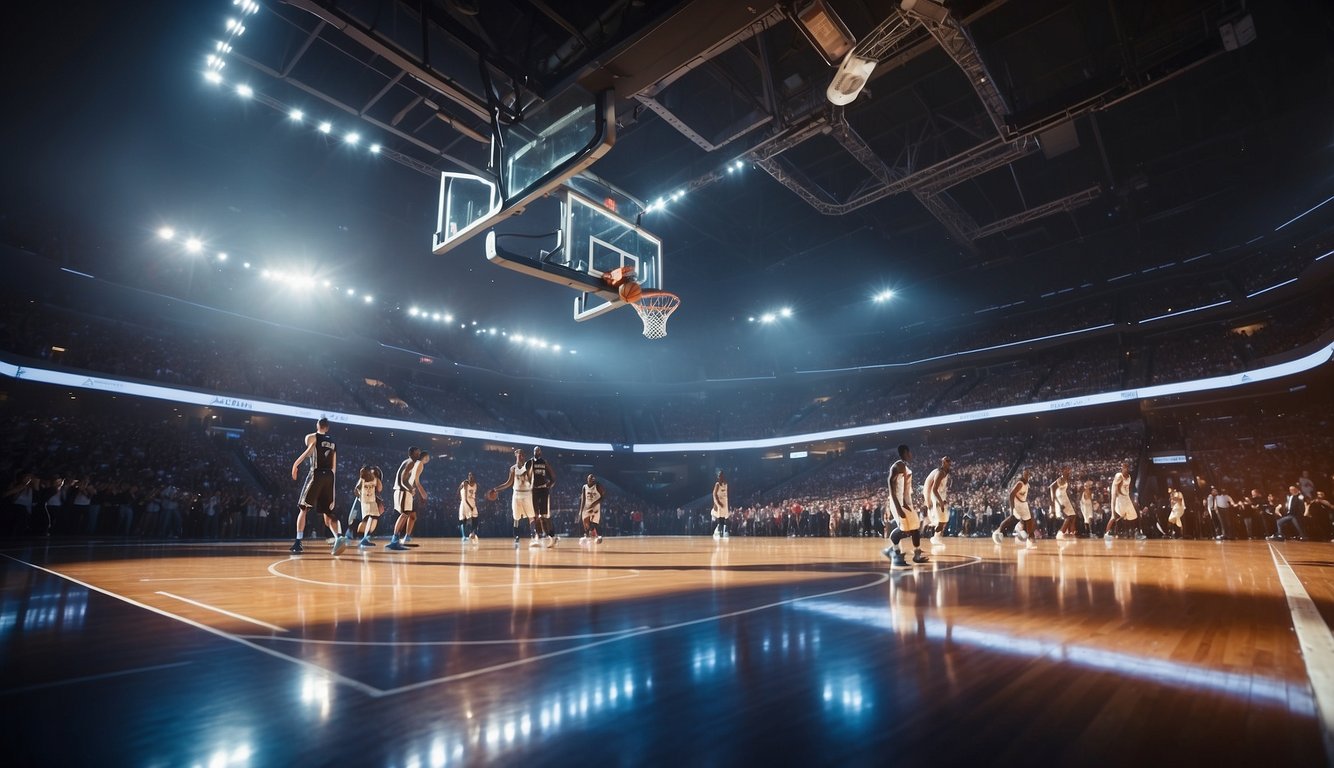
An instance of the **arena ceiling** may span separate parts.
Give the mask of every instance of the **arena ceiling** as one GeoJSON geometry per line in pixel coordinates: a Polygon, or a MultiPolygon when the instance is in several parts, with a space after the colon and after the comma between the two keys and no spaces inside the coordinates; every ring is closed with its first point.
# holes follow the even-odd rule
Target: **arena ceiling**
{"type": "MultiPolygon", "coordinates": [[[[909,299],[902,310],[928,318],[1152,265],[1169,256],[1245,241],[1329,195],[1334,132],[1334,14],[1328,5],[1297,0],[1249,5],[1239,0],[954,0],[945,4],[954,28],[904,11],[886,0],[825,0],[877,66],[859,98],[837,109],[824,96],[834,72],[792,16],[803,6],[729,0],[582,2],[551,0],[292,0],[265,4],[234,53],[229,73],[244,72],[265,96],[280,103],[305,102],[368,125],[402,163],[363,171],[328,149],[280,134],[282,116],[217,100],[193,114],[182,108],[163,123],[165,151],[208,156],[191,190],[261,231],[273,232],[334,214],[367,231],[328,247],[355,250],[372,272],[391,265],[486,308],[517,290],[516,279],[481,263],[480,246],[437,261],[423,256],[435,214],[433,171],[483,168],[488,160],[487,81],[508,105],[543,100],[576,84],[617,91],[618,141],[591,171],[640,202],[687,190],[681,201],[643,216],[643,223],[666,238],[669,283],[696,312],[682,312],[683,327],[707,332],[778,303],[794,305],[822,331],[865,320],[864,300],[875,288],[893,286],[909,299]],[[274,195],[260,206],[241,197],[257,176],[274,195]],[[1250,19],[1255,40],[1234,47],[1229,39],[1250,19]]],[[[158,8],[175,40],[168,49],[187,75],[226,7],[158,8]]],[[[115,72],[89,67],[87,46],[66,45],[46,54],[95,85],[115,72]]],[[[36,118],[59,119],[56,75],[36,75],[36,118]]],[[[164,56],[124,40],[93,51],[130,53],[162,71],[164,56]]],[[[144,18],[90,9],[85,13],[126,34],[144,18]]],[[[555,293],[549,310],[563,319],[569,297],[555,293]]],[[[38,38],[65,35],[52,15],[38,38]]],[[[198,80],[188,81],[192,99],[210,98],[198,80]]]]}

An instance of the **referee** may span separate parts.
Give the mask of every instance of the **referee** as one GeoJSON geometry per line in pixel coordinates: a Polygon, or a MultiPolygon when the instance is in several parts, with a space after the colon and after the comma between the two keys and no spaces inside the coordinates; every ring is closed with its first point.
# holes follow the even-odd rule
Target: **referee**
{"type": "Polygon", "coordinates": [[[556,481],[554,470],[543,457],[541,447],[534,447],[532,464],[534,517],[536,535],[540,537],[545,536],[544,543],[547,548],[555,546],[557,541],[550,518],[550,492],[556,481]]]}

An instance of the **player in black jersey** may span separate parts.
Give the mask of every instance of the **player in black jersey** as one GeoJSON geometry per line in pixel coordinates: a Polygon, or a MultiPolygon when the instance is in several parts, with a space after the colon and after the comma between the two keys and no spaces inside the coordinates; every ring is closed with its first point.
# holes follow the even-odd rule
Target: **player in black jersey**
{"type": "Polygon", "coordinates": [[[329,421],[322,416],[317,422],[317,431],[305,437],[305,449],[292,465],[292,479],[297,481],[300,464],[309,457],[310,463],[309,473],[301,492],[294,545],[289,549],[293,553],[301,553],[307,513],[312,508],[319,509],[326,524],[336,536],[333,553],[338,554],[347,545],[339,523],[334,513],[334,480],[336,472],[336,443],[329,433],[329,421]]]}
{"type": "Polygon", "coordinates": [[[541,447],[534,447],[532,465],[533,489],[533,498],[535,534],[539,539],[545,536],[545,546],[549,548],[558,543],[550,518],[550,492],[555,483],[554,469],[544,460],[541,447]]]}

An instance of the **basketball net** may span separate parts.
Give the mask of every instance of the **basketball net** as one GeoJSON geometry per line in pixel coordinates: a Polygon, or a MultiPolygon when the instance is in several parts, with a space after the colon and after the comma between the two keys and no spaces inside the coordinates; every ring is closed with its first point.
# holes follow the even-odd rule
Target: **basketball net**
{"type": "Polygon", "coordinates": [[[663,292],[644,292],[633,304],[643,323],[643,335],[650,339],[661,339],[667,335],[667,322],[670,315],[676,310],[680,303],[679,297],[674,294],[663,292]]]}

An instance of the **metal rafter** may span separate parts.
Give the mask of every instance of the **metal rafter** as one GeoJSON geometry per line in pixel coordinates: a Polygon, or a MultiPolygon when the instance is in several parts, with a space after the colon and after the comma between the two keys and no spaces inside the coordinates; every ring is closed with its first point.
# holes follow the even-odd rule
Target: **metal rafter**
{"type": "Polygon", "coordinates": [[[914,9],[903,12],[920,21],[941,47],[960,68],[979,97],[997,132],[1002,136],[1010,136],[1013,132],[1007,121],[1011,110],[987,69],[978,49],[965,28],[951,15],[947,13],[939,18],[932,18],[921,14],[914,9]]]}

